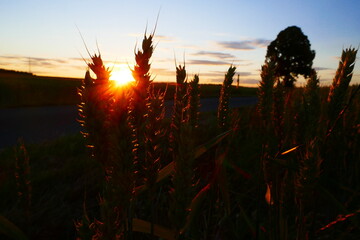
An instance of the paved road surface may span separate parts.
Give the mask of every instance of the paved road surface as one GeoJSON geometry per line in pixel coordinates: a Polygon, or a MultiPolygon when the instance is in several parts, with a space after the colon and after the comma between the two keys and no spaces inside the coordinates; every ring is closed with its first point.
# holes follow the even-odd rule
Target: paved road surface
{"type": "MultiPolygon", "coordinates": [[[[0,109],[0,149],[16,144],[18,138],[22,137],[26,143],[37,143],[55,139],[66,134],[79,132],[81,128],[79,124],[76,120],[77,116],[77,106],[50,106],[48,107],[34,107],[24,108],[0,109]]],[[[257,97],[246,97],[242,98],[232,98],[230,104],[231,107],[236,107],[256,104],[257,100],[257,97]]],[[[203,112],[216,110],[218,105],[218,99],[216,98],[201,99],[201,110],[203,112]]],[[[169,115],[171,111],[172,101],[166,101],[166,108],[167,112],[169,115]]]]}

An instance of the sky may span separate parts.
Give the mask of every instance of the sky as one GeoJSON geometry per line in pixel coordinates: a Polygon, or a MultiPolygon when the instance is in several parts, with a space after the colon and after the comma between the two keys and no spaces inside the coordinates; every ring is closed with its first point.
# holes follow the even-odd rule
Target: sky
{"type": "MultiPolygon", "coordinates": [[[[311,49],[316,51],[313,67],[317,70],[322,85],[330,85],[337,69],[342,50],[351,47],[358,48],[360,44],[360,1],[356,0],[231,0],[184,0],[180,1],[164,0],[153,1],[91,0],[0,0],[0,68],[30,72],[40,75],[83,78],[87,67],[83,59],[89,59],[84,42],[92,55],[100,50],[102,58],[108,67],[115,69],[121,66],[131,67],[135,64],[134,53],[140,46],[145,32],[150,33],[156,28],[154,40],[156,47],[151,61],[152,65],[151,73],[154,81],[175,82],[175,66],[185,63],[189,80],[195,74],[199,74],[201,83],[221,83],[227,70],[231,64],[235,66],[240,77],[240,85],[249,86],[257,86],[260,80],[260,69],[264,62],[267,46],[275,39],[279,32],[290,26],[299,26],[311,42],[311,49]]],[[[356,62],[352,83],[360,83],[360,67],[356,62]]],[[[298,80],[299,85],[304,84],[303,80],[298,80]]]]}

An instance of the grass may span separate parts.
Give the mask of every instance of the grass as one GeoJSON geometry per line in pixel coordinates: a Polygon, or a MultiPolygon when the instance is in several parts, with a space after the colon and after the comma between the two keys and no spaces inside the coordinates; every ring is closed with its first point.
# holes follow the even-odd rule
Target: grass
{"type": "Polygon", "coordinates": [[[88,151],[85,147],[83,138],[80,134],[70,135],[49,143],[38,145],[25,145],[28,153],[31,171],[32,197],[29,223],[22,217],[26,209],[23,208],[17,197],[17,188],[14,174],[15,170],[14,153],[14,148],[7,148],[0,153],[1,163],[1,168],[0,172],[1,180],[0,195],[5,197],[0,198],[1,214],[7,218],[15,224],[33,239],[75,239],[75,231],[73,223],[74,219],[79,219],[82,215],[82,206],[86,192],[87,200],[87,205],[89,212],[97,211],[97,201],[98,193],[101,188],[102,173],[99,169],[98,163],[88,156],[88,151]]]}

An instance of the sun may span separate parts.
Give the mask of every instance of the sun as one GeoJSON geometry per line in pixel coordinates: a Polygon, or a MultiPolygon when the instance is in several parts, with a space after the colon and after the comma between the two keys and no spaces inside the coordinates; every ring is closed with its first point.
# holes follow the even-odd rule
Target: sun
{"type": "Polygon", "coordinates": [[[113,68],[110,79],[111,80],[115,82],[116,86],[123,86],[128,84],[134,81],[134,79],[132,75],[132,73],[128,65],[124,64],[116,64],[113,68]]]}

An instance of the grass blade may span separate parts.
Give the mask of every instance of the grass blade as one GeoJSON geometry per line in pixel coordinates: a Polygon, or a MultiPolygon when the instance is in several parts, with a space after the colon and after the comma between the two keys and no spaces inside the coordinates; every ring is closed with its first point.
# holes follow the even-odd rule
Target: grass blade
{"type": "Polygon", "coordinates": [[[26,240],[28,239],[22,231],[14,224],[6,218],[4,216],[0,215],[0,233],[4,234],[12,239],[21,240],[26,240]]]}
{"type": "MultiPolygon", "coordinates": [[[[150,222],[140,219],[134,218],[132,221],[133,224],[132,229],[132,230],[136,232],[140,232],[144,233],[151,234],[151,226],[152,224],[150,222]]],[[[154,228],[153,234],[158,237],[162,239],[173,240],[175,240],[175,233],[171,230],[159,225],[155,224],[153,226],[154,228]]]]}
{"type": "MultiPolygon", "coordinates": [[[[211,148],[219,143],[233,131],[229,130],[225,132],[208,141],[208,142],[197,147],[195,151],[195,159],[199,157],[206,152],[211,148]]],[[[174,170],[174,162],[172,161],[167,165],[159,171],[158,176],[156,182],[160,182],[161,181],[172,174],[174,170]]],[[[147,189],[146,185],[142,185],[135,188],[135,193],[138,194],[147,189]]]]}
{"type": "Polygon", "coordinates": [[[232,132],[232,128],[231,130],[226,131],[220,134],[214,138],[210,140],[206,143],[199,146],[196,150],[195,154],[195,158],[197,158],[199,157],[206,152],[211,148],[219,143],[232,132]]]}

